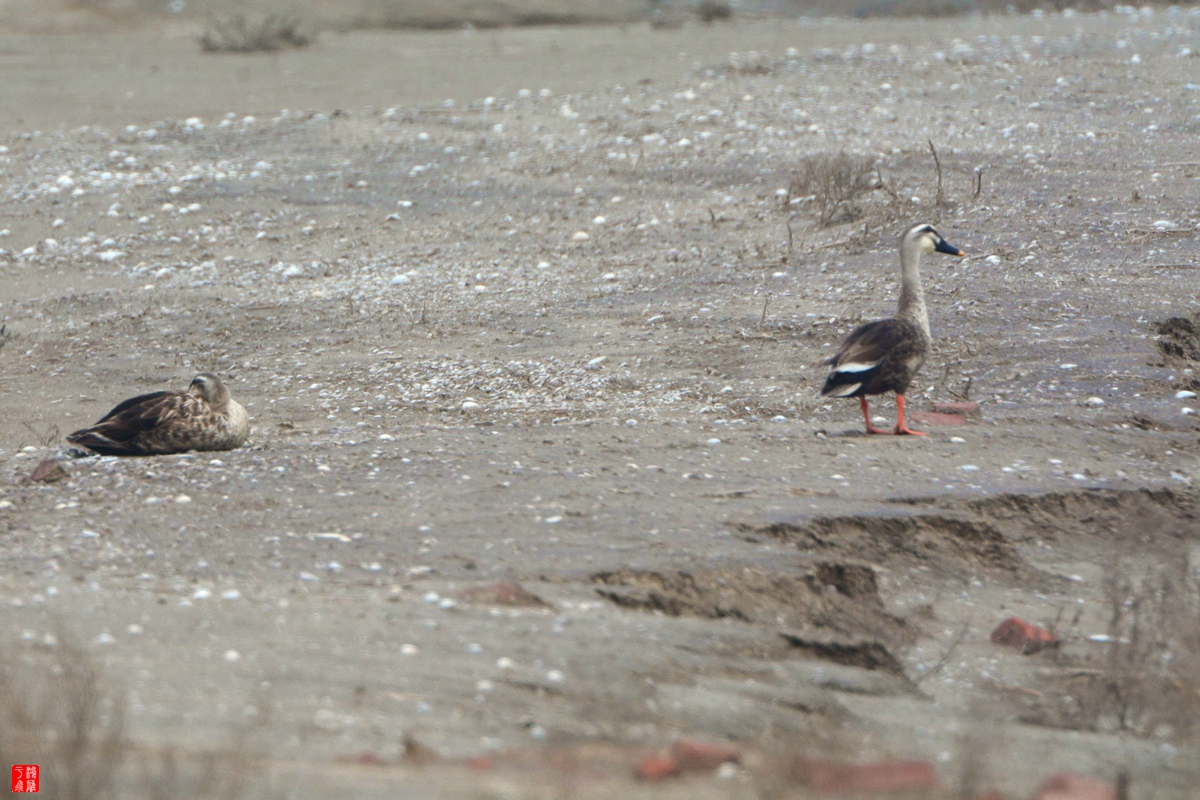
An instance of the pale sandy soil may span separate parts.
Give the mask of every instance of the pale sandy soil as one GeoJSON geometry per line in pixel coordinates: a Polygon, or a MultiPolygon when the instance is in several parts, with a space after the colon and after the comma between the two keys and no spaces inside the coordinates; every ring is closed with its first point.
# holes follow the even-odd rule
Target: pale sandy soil
{"type": "Polygon", "coordinates": [[[801,752],[842,758],[929,758],[950,792],[966,779],[1022,797],[1051,771],[1068,768],[1109,779],[1126,769],[1148,797],[1190,797],[1197,742],[1171,714],[1194,700],[1197,655],[1172,638],[1174,689],[1143,699],[1123,732],[1107,706],[1087,712],[1086,684],[1107,668],[1105,574],[1137,574],[1196,557],[1197,432],[1192,361],[1161,352],[1158,321],[1196,313],[1196,62],[1197,17],[1160,12],[1151,16],[789,24],[325,34],[313,48],[268,56],[201,56],[188,31],[1,39],[0,316],[11,336],[0,353],[0,605],[13,664],[42,665],[65,630],[128,696],[132,775],[162,746],[190,754],[240,741],[284,797],[788,795],[773,759],[801,752]],[[983,416],[920,438],[863,437],[855,403],[818,401],[822,359],[853,324],[895,308],[896,234],[912,221],[931,221],[970,258],[924,262],[936,349],[910,399],[918,410],[969,392],[983,416]],[[220,372],[256,418],[252,444],[232,453],[65,461],[66,478],[43,485],[22,480],[73,431],[129,395],[183,385],[201,368],[220,372]],[[842,150],[874,156],[905,202],[899,210],[875,191],[858,222],[822,230],[778,192],[801,156],[842,150]],[[631,784],[631,751],[686,736],[737,743],[753,755],[743,768],[657,787],[631,784]],[[986,640],[1010,613],[1057,628],[1063,651],[1025,656],[986,640]],[[506,606],[485,589],[501,579],[519,581],[541,604],[506,606]],[[947,204],[935,207],[930,138],[941,154],[947,204]],[[494,769],[471,773],[457,760],[499,751],[494,769]],[[404,758],[406,739],[449,762],[404,758]]]}

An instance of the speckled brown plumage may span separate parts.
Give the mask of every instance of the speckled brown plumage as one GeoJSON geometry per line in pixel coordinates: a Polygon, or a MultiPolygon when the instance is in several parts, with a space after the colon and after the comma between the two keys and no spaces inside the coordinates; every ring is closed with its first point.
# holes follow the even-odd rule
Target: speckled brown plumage
{"type": "Polygon", "coordinates": [[[128,399],[116,406],[93,427],[73,432],[66,437],[69,442],[105,455],[148,455],[177,453],[192,450],[207,451],[236,449],[246,441],[250,432],[249,419],[245,408],[231,398],[228,388],[218,377],[209,373],[201,373],[194,378],[186,391],[161,391],[128,399]]]}

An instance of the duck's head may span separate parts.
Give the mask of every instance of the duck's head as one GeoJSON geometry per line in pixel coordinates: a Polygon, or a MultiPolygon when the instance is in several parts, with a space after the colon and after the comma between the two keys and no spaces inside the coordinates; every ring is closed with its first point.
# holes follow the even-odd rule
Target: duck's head
{"type": "Polygon", "coordinates": [[[228,399],[229,393],[224,383],[214,374],[205,372],[195,375],[189,387],[189,392],[202,398],[211,404],[218,404],[228,399]]]}
{"type": "Polygon", "coordinates": [[[930,224],[918,224],[909,228],[902,237],[902,247],[914,247],[924,253],[938,252],[962,257],[966,255],[961,249],[949,244],[930,224]]]}

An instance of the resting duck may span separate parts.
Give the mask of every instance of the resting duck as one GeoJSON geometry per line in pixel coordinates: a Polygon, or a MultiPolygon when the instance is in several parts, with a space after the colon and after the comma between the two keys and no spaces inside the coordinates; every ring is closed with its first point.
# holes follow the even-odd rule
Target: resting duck
{"type": "Polygon", "coordinates": [[[927,435],[910,429],[905,422],[905,394],[910,383],[920,370],[930,351],[931,335],[919,272],[921,254],[935,251],[962,257],[964,252],[946,242],[934,228],[927,224],[918,224],[908,229],[902,236],[900,245],[901,287],[897,316],[864,324],[850,334],[835,355],[826,361],[832,368],[820,393],[822,397],[858,397],[869,434],[885,434],[889,431],[874,428],[869,414],[867,396],[891,392],[896,392],[898,421],[891,433],[898,435],[927,435]]]}
{"type": "Polygon", "coordinates": [[[73,432],[66,437],[68,441],[104,455],[147,455],[181,453],[190,450],[208,451],[236,449],[247,440],[250,430],[249,418],[244,407],[232,399],[228,388],[217,376],[210,373],[199,373],[186,391],[162,391],[131,398],[117,405],[93,427],[73,432]]]}

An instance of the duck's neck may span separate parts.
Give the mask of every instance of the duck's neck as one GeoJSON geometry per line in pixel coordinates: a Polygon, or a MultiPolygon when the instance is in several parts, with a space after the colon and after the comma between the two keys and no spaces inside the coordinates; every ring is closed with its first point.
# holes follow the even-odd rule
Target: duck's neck
{"type": "Polygon", "coordinates": [[[901,249],[901,287],[899,301],[898,316],[910,320],[919,326],[928,338],[931,335],[919,270],[920,252],[916,247],[909,247],[907,241],[901,249]]]}

